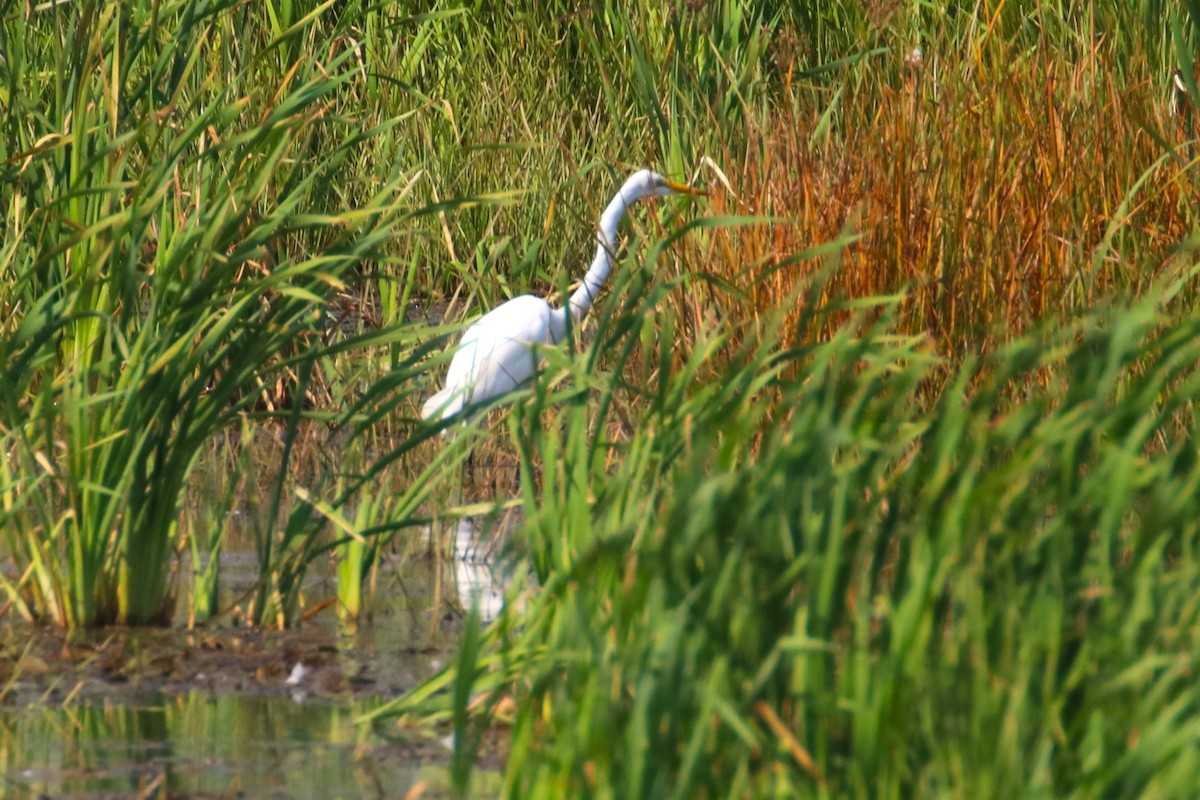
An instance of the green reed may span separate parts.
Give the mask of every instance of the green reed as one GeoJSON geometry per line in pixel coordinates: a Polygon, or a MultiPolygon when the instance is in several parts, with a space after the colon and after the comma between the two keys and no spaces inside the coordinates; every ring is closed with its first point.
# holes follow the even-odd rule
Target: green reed
{"type": "Polygon", "coordinates": [[[672,360],[666,340],[649,380],[632,383],[608,333],[625,324],[634,333],[649,308],[634,300],[577,360],[559,360],[573,378],[555,393],[538,392],[516,417],[529,519],[513,548],[537,569],[541,588],[490,630],[478,655],[373,717],[384,732],[390,717],[450,719],[442,687],[483,693],[470,723],[455,709],[456,742],[468,742],[505,694],[516,700],[505,783],[507,796],[685,797],[692,796],[1077,796],[1154,791],[1181,797],[1195,789],[1194,769],[1200,746],[1200,697],[1188,676],[1199,651],[1200,573],[1192,556],[1200,540],[1193,405],[1200,391],[1200,317],[1177,302],[1190,271],[1133,304],[1102,309],[1064,327],[1046,327],[960,369],[931,406],[924,392],[939,361],[920,340],[893,335],[889,300],[824,342],[793,342],[790,330],[768,331],[708,381],[694,380],[708,350],[699,342],[689,358],[672,360]],[[615,426],[603,414],[612,395],[632,390],[650,395],[649,410],[634,428],[615,426]]]}
{"type": "MultiPolygon", "coordinates": [[[[324,310],[353,270],[371,261],[414,213],[399,164],[366,180],[352,170],[363,149],[387,136],[400,120],[364,127],[354,113],[340,110],[362,81],[357,51],[322,5],[269,36],[239,38],[246,9],[233,3],[180,2],[117,7],[85,2],[69,12],[6,13],[5,40],[20,43],[26,59],[3,61],[11,97],[7,117],[6,207],[12,209],[4,274],[6,301],[14,315],[0,340],[0,358],[7,366],[0,407],[7,501],[0,522],[16,572],[3,578],[7,594],[25,616],[72,626],[109,622],[142,623],[169,619],[182,504],[195,466],[217,434],[233,430],[246,412],[278,417],[286,443],[277,475],[285,475],[306,399],[329,355],[350,347],[333,337],[324,310]],[[315,42],[346,44],[312,57],[303,54],[315,42]],[[32,64],[50,68],[48,83],[32,64]]],[[[291,512],[284,523],[282,483],[276,483],[264,537],[268,567],[296,541],[315,536],[310,510],[291,512]]],[[[363,336],[357,343],[401,346],[393,362],[402,375],[422,358],[415,333],[391,330],[363,336]]]]}

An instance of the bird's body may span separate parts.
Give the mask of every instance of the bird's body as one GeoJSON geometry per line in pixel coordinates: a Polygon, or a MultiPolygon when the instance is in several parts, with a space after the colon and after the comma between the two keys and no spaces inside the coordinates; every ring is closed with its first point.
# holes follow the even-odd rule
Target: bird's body
{"type": "Polygon", "coordinates": [[[586,313],[611,269],[618,225],[631,204],[645,197],[678,193],[703,194],[697,190],[668,180],[649,170],[640,170],[628,178],[601,216],[596,255],[579,288],[573,293],[567,306],[555,309],[544,299],[530,294],[511,299],[485,315],[465,331],[449,367],[444,388],[430,397],[423,406],[422,417],[445,419],[467,407],[507,394],[533,377],[538,365],[537,347],[557,344],[565,339],[569,323],[578,323],[586,313]]]}
{"type": "Polygon", "coordinates": [[[532,377],[536,369],[535,346],[558,343],[566,336],[566,316],[563,309],[553,309],[545,299],[532,295],[523,295],[508,301],[487,314],[465,331],[447,373],[445,388],[430,397],[423,406],[422,417],[429,418],[435,415],[445,418],[468,406],[511,392],[532,377]]]}

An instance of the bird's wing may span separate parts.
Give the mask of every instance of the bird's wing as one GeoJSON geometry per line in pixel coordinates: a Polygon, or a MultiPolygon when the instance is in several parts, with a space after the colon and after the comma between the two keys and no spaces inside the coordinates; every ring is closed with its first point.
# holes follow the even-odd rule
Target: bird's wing
{"type": "Polygon", "coordinates": [[[550,306],[544,299],[527,295],[510,300],[487,314],[467,329],[448,370],[445,391],[470,394],[469,403],[482,402],[514,389],[532,377],[536,365],[532,347],[550,343],[550,306]]]}
{"type": "Polygon", "coordinates": [[[443,419],[461,410],[463,400],[461,394],[450,401],[456,387],[449,386],[434,394],[426,400],[422,407],[421,415],[423,419],[429,419],[436,414],[443,419]]]}

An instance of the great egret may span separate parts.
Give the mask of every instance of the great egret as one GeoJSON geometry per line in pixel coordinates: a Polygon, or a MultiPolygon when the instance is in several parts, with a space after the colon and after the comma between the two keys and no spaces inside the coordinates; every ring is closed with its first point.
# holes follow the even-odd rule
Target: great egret
{"type": "Polygon", "coordinates": [[[632,174],[624,183],[601,215],[595,256],[580,286],[571,296],[567,306],[555,309],[543,298],[531,295],[513,298],[486,314],[465,331],[450,364],[444,388],[430,397],[423,405],[422,418],[447,418],[468,406],[483,402],[510,392],[531,378],[537,368],[534,346],[558,344],[566,337],[569,312],[572,324],[577,324],[587,312],[611,270],[618,226],[630,205],[643,198],[681,194],[704,195],[703,191],[667,179],[655,172],[644,168],[632,174]]]}

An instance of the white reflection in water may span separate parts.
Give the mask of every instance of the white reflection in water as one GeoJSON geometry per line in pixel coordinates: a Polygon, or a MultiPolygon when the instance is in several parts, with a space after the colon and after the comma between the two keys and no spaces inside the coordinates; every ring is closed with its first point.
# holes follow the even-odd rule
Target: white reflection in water
{"type": "Polygon", "coordinates": [[[495,619],[503,608],[504,594],[507,584],[502,570],[495,562],[493,540],[470,519],[461,519],[456,530],[453,564],[455,585],[460,599],[464,607],[478,606],[481,620],[487,622],[495,619]]]}

